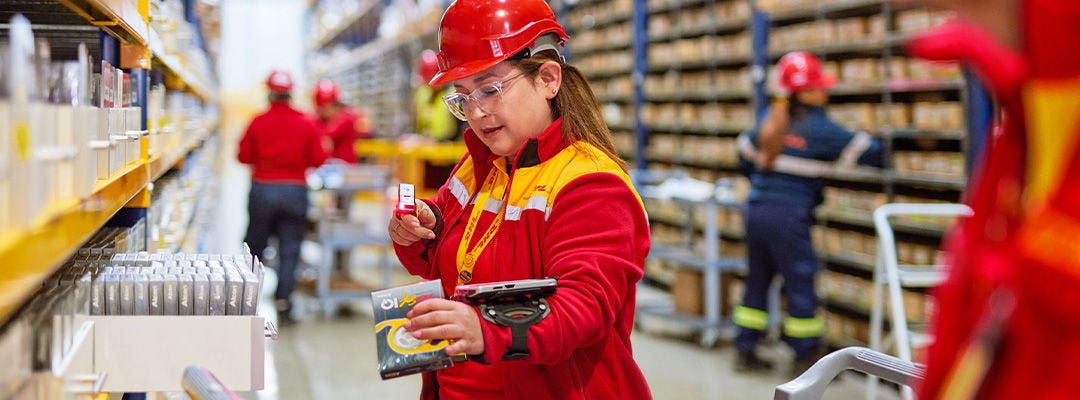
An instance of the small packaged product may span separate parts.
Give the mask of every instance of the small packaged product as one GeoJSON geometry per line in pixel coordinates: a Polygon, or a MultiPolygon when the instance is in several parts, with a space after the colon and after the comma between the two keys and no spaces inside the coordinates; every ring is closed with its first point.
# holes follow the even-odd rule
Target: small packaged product
{"type": "Polygon", "coordinates": [[[383,380],[445,368],[453,365],[453,359],[445,353],[445,348],[451,344],[446,340],[417,340],[403,325],[409,320],[405,317],[413,307],[423,301],[435,298],[443,298],[443,290],[440,281],[427,281],[373,292],[372,299],[375,318],[375,328],[379,371],[383,380]]]}

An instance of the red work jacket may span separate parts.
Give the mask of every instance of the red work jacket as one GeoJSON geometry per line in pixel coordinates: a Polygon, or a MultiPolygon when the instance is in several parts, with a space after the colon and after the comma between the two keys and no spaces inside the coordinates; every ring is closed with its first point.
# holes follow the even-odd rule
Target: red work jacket
{"type": "MultiPolygon", "coordinates": [[[[394,246],[400,260],[410,273],[428,279],[441,279],[445,292],[452,293],[457,284],[456,252],[476,194],[489,173],[497,174],[501,183],[510,182],[506,202],[494,200],[483,206],[493,211],[505,206],[504,219],[490,244],[480,253],[471,283],[547,277],[558,277],[558,291],[548,299],[552,313],[529,329],[527,360],[499,361],[511,345],[511,329],[481,319],[485,348],[484,358],[497,370],[484,376],[501,376],[506,399],[632,399],[651,398],[648,386],[633,358],[630,338],[635,310],[636,284],[642,277],[650,240],[645,210],[626,173],[610,158],[589,144],[567,144],[562,138],[560,119],[539,136],[531,139],[520,149],[508,174],[505,159],[491,153],[469,129],[464,134],[468,152],[435,198],[426,200],[440,214],[444,227],[434,243],[418,243],[408,247],[394,246]]],[[[467,392],[469,385],[491,386],[480,382],[462,381],[460,376],[452,383],[463,387],[446,388],[447,380],[439,380],[443,395],[467,392]]],[[[449,372],[445,370],[425,376],[424,398],[434,398],[434,379],[449,372]]],[[[484,211],[475,238],[481,235],[496,213],[484,211]]]]}
{"type": "Polygon", "coordinates": [[[947,280],[937,292],[938,313],[933,324],[936,340],[927,355],[928,376],[920,391],[924,399],[978,398],[985,399],[1078,399],[1080,347],[1080,246],[1080,102],[1080,42],[1072,39],[1080,37],[1080,2],[1052,0],[1025,0],[1020,3],[1023,44],[1021,53],[999,47],[976,29],[954,30],[914,47],[918,50],[954,50],[974,66],[995,95],[1005,117],[992,136],[968,200],[975,213],[954,231],[948,241],[950,272],[947,280]]]}
{"type": "Polygon", "coordinates": [[[352,164],[358,163],[355,147],[356,140],[370,138],[371,134],[369,124],[365,116],[358,110],[349,107],[345,107],[333,117],[326,121],[320,121],[319,124],[330,145],[330,156],[352,164]]]}
{"type": "Polygon", "coordinates": [[[274,101],[267,111],[255,117],[248,127],[238,146],[238,160],[242,163],[251,165],[253,182],[259,183],[305,185],[305,171],[309,168],[320,166],[327,156],[322,144],[320,132],[313,122],[302,113],[292,108],[287,101],[274,101]]]}

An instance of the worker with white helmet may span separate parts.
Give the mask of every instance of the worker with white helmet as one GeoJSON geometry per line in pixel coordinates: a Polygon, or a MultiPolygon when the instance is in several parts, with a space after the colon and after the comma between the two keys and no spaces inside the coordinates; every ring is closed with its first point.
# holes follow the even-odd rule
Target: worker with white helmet
{"type": "Polygon", "coordinates": [[[562,59],[568,36],[545,1],[458,0],[444,13],[439,30],[438,70],[430,84],[452,83],[454,91],[443,99],[453,114],[470,125],[463,135],[468,151],[434,198],[416,202],[416,214],[392,217],[387,227],[398,257],[408,272],[426,279],[439,279],[448,294],[461,284],[550,277],[557,278],[557,291],[549,297],[540,318],[523,326],[481,316],[476,306],[452,300],[432,299],[417,303],[404,327],[420,340],[448,339],[454,342],[444,350],[450,355],[464,353],[471,360],[425,375],[422,399],[631,399],[652,398],[645,379],[633,358],[630,340],[634,317],[637,282],[642,278],[650,239],[645,210],[616,151],[598,103],[582,73],[562,59]]]}

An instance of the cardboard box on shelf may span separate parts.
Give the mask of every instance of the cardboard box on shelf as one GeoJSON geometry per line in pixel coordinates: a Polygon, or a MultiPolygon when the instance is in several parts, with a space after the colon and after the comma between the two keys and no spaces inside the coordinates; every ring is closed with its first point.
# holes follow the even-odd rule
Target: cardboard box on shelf
{"type": "MultiPolygon", "coordinates": [[[[683,268],[676,268],[674,281],[671,291],[676,311],[684,314],[700,316],[705,314],[704,289],[704,276],[701,271],[683,268]]],[[[732,273],[721,273],[719,279],[720,293],[732,293],[735,282],[738,278],[732,273]]],[[[719,297],[721,315],[730,315],[733,304],[739,304],[741,296],[736,300],[729,295],[719,297]]]]}

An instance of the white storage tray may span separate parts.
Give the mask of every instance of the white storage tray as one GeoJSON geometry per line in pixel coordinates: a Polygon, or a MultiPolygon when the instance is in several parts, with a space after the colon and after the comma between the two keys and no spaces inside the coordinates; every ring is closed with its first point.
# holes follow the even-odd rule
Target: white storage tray
{"type": "Polygon", "coordinates": [[[98,316],[76,315],[75,326],[92,325],[91,333],[64,375],[83,374],[104,375],[103,390],[109,392],[141,392],[182,391],[181,380],[185,367],[195,365],[205,367],[218,377],[227,388],[236,391],[260,390],[264,387],[265,337],[277,335],[261,316],[98,316]]]}

